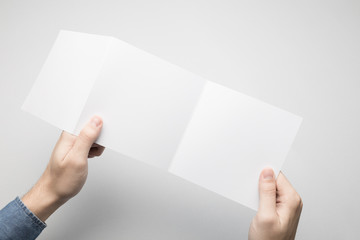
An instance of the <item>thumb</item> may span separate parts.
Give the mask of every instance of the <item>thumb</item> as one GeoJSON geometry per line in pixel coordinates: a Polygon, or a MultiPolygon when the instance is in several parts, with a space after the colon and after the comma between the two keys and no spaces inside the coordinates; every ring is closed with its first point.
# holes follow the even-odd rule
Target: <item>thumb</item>
{"type": "Polygon", "coordinates": [[[96,140],[100,134],[102,126],[102,120],[99,116],[94,116],[84,127],[81,131],[74,144],[73,151],[77,153],[78,155],[83,156],[87,158],[90,149],[92,145],[96,140]]]}
{"type": "Polygon", "coordinates": [[[259,197],[260,195],[259,214],[261,214],[267,216],[272,216],[277,213],[276,212],[276,182],[274,174],[274,171],[270,168],[265,168],[261,173],[259,181],[259,197]]]}

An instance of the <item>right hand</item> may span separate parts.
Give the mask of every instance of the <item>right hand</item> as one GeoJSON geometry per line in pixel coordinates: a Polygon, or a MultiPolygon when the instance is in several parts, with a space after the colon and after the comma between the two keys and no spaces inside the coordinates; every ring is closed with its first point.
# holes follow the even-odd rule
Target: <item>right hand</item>
{"type": "Polygon", "coordinates": [[[291,240],[295,239],[296,232],[303,204],[299,195],[281,172],[276,180],[272,169],[266,168],[261,173],[259,181],[259,188],[260,202],[258,211],[251,224],[248,237],[249,240],[291,240]]]}

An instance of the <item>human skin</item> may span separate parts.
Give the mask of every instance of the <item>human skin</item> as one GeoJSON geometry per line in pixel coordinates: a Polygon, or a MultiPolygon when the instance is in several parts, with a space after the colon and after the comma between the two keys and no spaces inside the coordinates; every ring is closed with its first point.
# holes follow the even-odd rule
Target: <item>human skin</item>
{"type": "Polygon", "coordinates": [[[259,194],[260,198],[259,209],[250,226],[248,238],[250,240],[291,240],[295,239],[296,232],[300,217],[303,205],[301,198],[284,175],[280,172],[279,176],[275,179],[274,171],[270,168],[266,168],[261,172],[259,180],[259,194]]]}
{"type": "MultiPolygon", "coordinates": [[[[73,197],[79,193],[86,181],[88,173],[88,158],[99,156],[103,153],[104,147],[94,144],[100,133],[103,124],[100,117],[94,116],[86,125],[77,137],[65,132],[62,133],[54,149],[49,162],[44,172],[40,178],[30,191],[23,196],[22,201],[38,218],[44,222],[61,206],[73,197]]],[[[262,171],[259,180],[259,186],[260,202],[259,209],[251,224],[249,232],[249,240],[290,240],[294,239],[302,208],[302,202],[300,197],[282,173],[281,172],[276,180],[272,169],[267,168],[262,171]]]]}
{"type": "Polygon", "coordinates": [[[62,205],[77,194],[79,193],[86,181],[88,173],[88,158],[99,156],[103,153],[104,147],[94,143],[100,134],[103,123],[101,117],[95,116],[84,126],[78,137],[63,131],[53,151],[49,162],[43,174],[31,190],[22,197],[23,202],[38,218],[44,222],[52,214],[62,205]]]}

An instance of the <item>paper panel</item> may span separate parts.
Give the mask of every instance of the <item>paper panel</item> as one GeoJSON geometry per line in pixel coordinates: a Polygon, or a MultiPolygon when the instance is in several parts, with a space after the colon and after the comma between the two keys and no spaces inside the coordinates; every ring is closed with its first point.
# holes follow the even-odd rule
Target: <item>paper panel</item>
{"type": "Polygon", "coordinates": [[[102,132],[97,142],[115,150],[125,155],[164,169],[168,168],[198,100],[206,80],[183,69],[115,38],[105,63],[88,99],[77,126],[78,132],[91,116],[98,113],[103,119],[104,123],[102,132]]]}
{"type": "Polygon", "coordinates": [[[99,74],[103,63],[107,55],[108,49],[112,38],[103,36],[80,33],[68,31],[61,31],[48,56],[37,79],[23,105],[22,109],[50,123],[59,128],[70,132],[74,131],[83,108],[86,102],[93,85],[99,74]]]}
{"type": "Polygon", "coordinates": [[[261,170],[267,166],[272,167],[278,174],[301,123],[301,118],[292,114],[250,97],[212,82],[208,82],[204,90],[172,163],[170,172],[230,199],[256,210],[258,206],[258,181],[261,170]]]}

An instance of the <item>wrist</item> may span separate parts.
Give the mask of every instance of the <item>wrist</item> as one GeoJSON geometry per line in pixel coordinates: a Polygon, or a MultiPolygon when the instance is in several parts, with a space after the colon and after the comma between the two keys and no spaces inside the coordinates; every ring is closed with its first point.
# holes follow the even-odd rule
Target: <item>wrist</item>
{"type": "Polygon", "coordinates": [[[62,205],[67,201],[67,199],[63,199],[53,194],[50,190],[46,185],[42,183],[41,178],[31,190],[22,197],[22,201],[26,207],[38,217],[41,221],[45,222],[48,218],[51,215],[62,205]]]}

